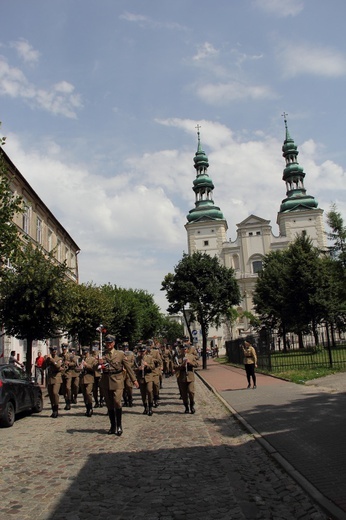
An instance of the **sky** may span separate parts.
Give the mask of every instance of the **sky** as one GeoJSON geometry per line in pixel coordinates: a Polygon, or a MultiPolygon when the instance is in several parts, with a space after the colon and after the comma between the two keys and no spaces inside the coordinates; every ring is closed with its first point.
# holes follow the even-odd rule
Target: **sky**
{"type": "Polygon", "coordinates": [[[299,150],[298,161],[304,169],[306,194],[314,196],[326,215],[333,202],[346,220],[346,151],[345,142],[346,42],[344,31],[346,4],[343,0],[161,0],[1,0],[0,37],[0,134],[7,137],[5,151],[36,192],[80,247],[79,262],[80,281],[149,291],[164,313],[168,305],[160,285],[167,273],[171,272],[187,250],[186,216],[196,203],[192,189],[196,173],[192,162],[197,149],[196,125],[200,125],[201,145],[209,159],[209,174],[215,186],[214,201],[227,219],[229,240],[236,240],[236,225],[252,214],[271,220],[273,235],[278,236],[277,213],[287,193],[282,175],[285,164],[281,149],[285,135],[283,113],[287,113],[288,129],[299,150]]]}

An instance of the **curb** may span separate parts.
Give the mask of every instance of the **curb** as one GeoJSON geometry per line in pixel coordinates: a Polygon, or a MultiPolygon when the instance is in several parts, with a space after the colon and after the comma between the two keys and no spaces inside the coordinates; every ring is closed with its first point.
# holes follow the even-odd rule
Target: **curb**
{"type": "Polygon", "coordinates": [[[206,381],[199,371],[195,371],[196,374],[202,382],[221,402],[231,413],[235,418],[254,438],[284,470],[287,474],[293,478],[302,488],[327,514],[331,515],[330,520],[346,520],[346,513],[328,499],[314,486],[299,472],[256,430],[225,400],[211,384],[206,381]]]}

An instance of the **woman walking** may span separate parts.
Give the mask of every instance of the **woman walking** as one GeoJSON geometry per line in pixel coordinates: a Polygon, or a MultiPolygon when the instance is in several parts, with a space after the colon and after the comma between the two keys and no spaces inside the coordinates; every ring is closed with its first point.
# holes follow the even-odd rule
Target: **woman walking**
{"type": "Polygon", "coordinates": [[[245,341],[242,347],[244,356],[244,361],[243,361],[245,368],[248,384],[247,389],[251,388],[251,377],[253,382],[253,388],[255,389],[257,388],[256,383],[256,379],[255,368],[257,368],[257,357],[256,352],[253,346],[249,342],[245,341]]]}

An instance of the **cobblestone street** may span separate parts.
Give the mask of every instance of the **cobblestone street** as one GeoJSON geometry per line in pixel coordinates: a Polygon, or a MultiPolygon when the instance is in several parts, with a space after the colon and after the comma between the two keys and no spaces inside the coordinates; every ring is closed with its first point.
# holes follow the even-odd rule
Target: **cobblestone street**
{"type": "Polygon", "coordinates": [[[58,419],[51,419],[47,397],[44,410],[41,414],[20,418],[12,428],[0,430],[2,453],[0,518],[24,520],[66,520],[111,519],[180,520],[294,519],[319,520],[328,518],[252,437],[239,424],[217,398],[200,380],[196,380],[196,415],[187,415],[178,396],[176,381],[174,377],[163,380],[164,387],[161,391],[161,403],[152,417],[142,415],[139,392],[135,390],[134,408],[124,408],[123,419],[124,434],[120,438],[107,434],[109,423],[105,408],[95,409],[93,417],[85,418],[81,395],[70,412],[61,411],[58,419]]]}

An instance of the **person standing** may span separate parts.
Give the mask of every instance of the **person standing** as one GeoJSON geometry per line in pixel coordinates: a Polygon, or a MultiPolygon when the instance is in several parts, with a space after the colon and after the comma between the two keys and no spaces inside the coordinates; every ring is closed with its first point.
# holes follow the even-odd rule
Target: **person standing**
{"type": "Polygon", "coordinates": [[[135,360],[135,371],[139,385],[142,401],[144,408],[143,414],[153,415],[153,371],[155,367],[154,360],[144,345],[141,345],[138,349],[138,354],[135,360]]]}
{"type": "Polygon", "coordinates": [[[115,337],[108,334],[105,338],[106,351],[101,363],[102,373],[100,385],[103,395],[105,398],[111,426],[107,434],[115,434],[119,436],[123,434],[122,423],[122,398],[124,386],[124,381],[123,370],[127,371],[133,384],[138,388],[139,384],[133,371],[131,368],[126,356],[122,351],[115,350],[115,337]]]}
{"type": "Polygon", "coordinates": [[[242,347],[244,356],[244,360],[243,361],[246,373],[247,380],[248,384],[247,389],[251,388],[251,378],[253,382],[253,388],[257,389],[256,380],[255,368],[257,368],[257,357],[256,352],[253,346],[249,342],[245,341],[242,347]]]}
{"type": "Polygon", "coordinates": [[[42,366],[44,362],[44,357],[43,357],[41,352],[39,351],[37,356],[35,360],[35,375],[38,382],[40,379],[40,383],[43,387],[44,381],[44,371],[42,367],[42,366]]]}
{"type": "Polygon", "coordinates": [[[80,383],[84,400],[86,411],[85,415],[90,418],[93,414],[93,395],[94,375],[95,367],[97,363],[97,359],[90,354],[89,347],[85,346],[86,347],[82,347],[82,360],[79,366],[81,371],[80,374],[80,383]]]}
{"type": "Polygon", "coordinates": [[[43,365],[43,369],[47,369],[47,385],[48,395],[50,400],[52,411],[51,418],[58,418],[59,404],[59,393],[62,383],[62,374],[64,370],[63,365],[63,358],[59,357],[57,353],[57,346],[51,346],[49,350],[50,350],[50,354],[46,356],[43,365]]]}
{"type": "Polygon", "coordinates": [[[65,354],[65,371],[64,375],[66,388],[65,386],[65,399],[66,403],[65,410],[71,410],[71,403],[77,404],[77,399],[79,388],[79,376],[80,372],[78,370],[79,362],[79,358],[76,354],[76,350],[73,346],[70,350],[69,354],[65,354]]]}
{"type": "Polygon", "coordinates": [[[177,380],[184,406],[185,406],[185,413],[195,414],[195,386],[194,384],[195,378],[194,370],[199,365],[195,355],[188,352],[188,344],[182,344],[179,352],[175,358],[175,365],[174,367],[177,374],[177,380]]]}
{"type": "Polygon", "coordinates": [[[158,346],[152,340],[148,340],[147,345],[148,353],[152,356],[154,363],[154,367],[152,372],[153,376],[153,398],[154,406],[156,409],[159,405],[159,391],[161,386],[160,381],[161,376],[162,372],[163,363],[161,355],[158,346]]]}

